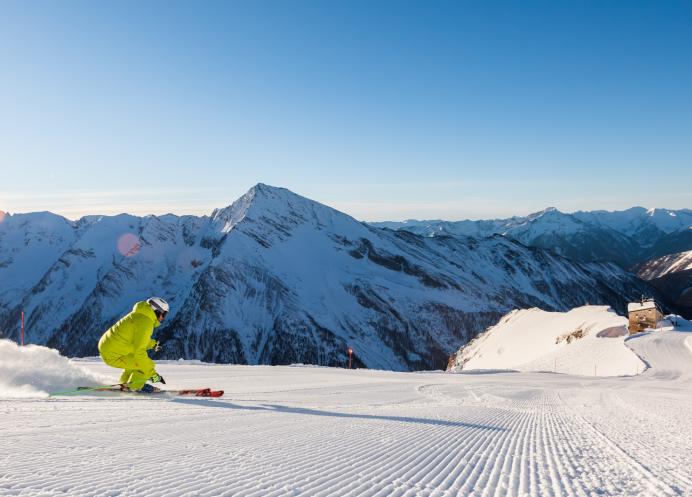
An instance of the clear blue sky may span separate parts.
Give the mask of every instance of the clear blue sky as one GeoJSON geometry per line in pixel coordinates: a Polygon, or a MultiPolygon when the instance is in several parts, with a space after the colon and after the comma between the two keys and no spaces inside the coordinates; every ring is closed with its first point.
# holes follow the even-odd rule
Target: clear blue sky
{"type": "Polygon", "coordinates": [[[87,213],[205,213],[228,204],[258,182],[282,186],[366,220],[418,218],[473,219],[525,214],[551,205],[563,210],[620,209],[632,206],[692,208],[692,2],[675,1],[515,1],[306,1],[144,2],[6,1],[0,2],[0,209],[12,212],[50,210],[74,218],[87,213]]]}

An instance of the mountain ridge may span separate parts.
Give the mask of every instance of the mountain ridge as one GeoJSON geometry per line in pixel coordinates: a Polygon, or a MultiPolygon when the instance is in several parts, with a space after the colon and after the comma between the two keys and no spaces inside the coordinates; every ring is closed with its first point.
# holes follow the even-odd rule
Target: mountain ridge
{"type": "Polygon", "coordinates": [[[667,209],[635,207],[622,211],[578,211],[569,215],[549,206],[549,208],[522,217],[516,216],[510,218],[478,221],[415,221],[370,223],[374,226],[406,230],[425,236],[438,236],[442,234],[483,237],[498,234],[516,239],[528,245],[548,249],[577,260],[586,261],[612,261],[627,269],[648,259],[692,248],[692,213],[689,209],[671,210],[667,209]]]}
{"type": "Polygon", "coordinates": [[[334,209],[281,188],[258,184],[229,206],[205,216],[89,216],[71,224],[59,220],[43,226],[9,220],[0,224],[0,280],[9,281],[7,274],[23,275],[0,295],[0,335],[15,336],[20,312],[26,310],[28,335],[33,343],[48,344],[70,355],[94,355],[99,334],[130,309],[133,303],[153,295],[162,295],[172,304],[169,318],[157,332],[166,345],[164,357],[257,364],[285,364],[297,362],[342,366],[349,346],[356,350],[356,365],[396,370],[442,368],[448,355],[511,308],[528,306],[560,311],[586,302],[607,304],[624,311],[627,300],[652,291],[646,284],[612,264],[582,263],[498,235],[483,240],[464,236],[427,237],[370,226],[334,209]],[[29,247],[38,255],[44,249],[48,268],[26,272],[31,258],[22,256],[29,247]]]}

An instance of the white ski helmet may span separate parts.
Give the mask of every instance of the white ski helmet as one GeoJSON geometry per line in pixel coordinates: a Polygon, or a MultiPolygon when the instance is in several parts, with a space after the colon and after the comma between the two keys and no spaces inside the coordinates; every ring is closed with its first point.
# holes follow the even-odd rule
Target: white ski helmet
{"type": "Polygon", "coordinates": [[[165,315],[169,312],[169,306],[167,302],[163,299],[159,297],[152,297],[147,300],[147,303],[151,306],[154,311],[157,311],[165,315]]]}

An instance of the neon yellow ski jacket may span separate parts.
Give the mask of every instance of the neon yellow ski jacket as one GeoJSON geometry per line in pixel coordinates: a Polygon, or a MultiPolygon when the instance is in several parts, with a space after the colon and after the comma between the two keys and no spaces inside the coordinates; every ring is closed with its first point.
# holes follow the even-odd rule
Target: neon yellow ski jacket
{"type": "Polygon", "coordinates": [[[107,364],[114,367],[141,371],[146,378],[151,377],[155,372],[155,363],[147,356],[147,350],[153,348],[157,342],[151,338],[154,328],[158,327],[160,324],[151,306],[146,301],[140,301],[135,304],[132,311],[121,319],[103,334],[98,345],[100,355],[107,364]]]}

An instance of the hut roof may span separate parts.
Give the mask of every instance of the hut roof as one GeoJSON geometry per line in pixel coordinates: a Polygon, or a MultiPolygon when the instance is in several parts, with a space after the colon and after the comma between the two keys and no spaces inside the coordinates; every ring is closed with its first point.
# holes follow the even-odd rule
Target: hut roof
{"type": "Polygon", "coordinates": [[[628,305],[628,312],[639,311],[649,309],[656,309],[656,304],[654,300],[646,300],[642,302],[630,303],[628,305]]]}

